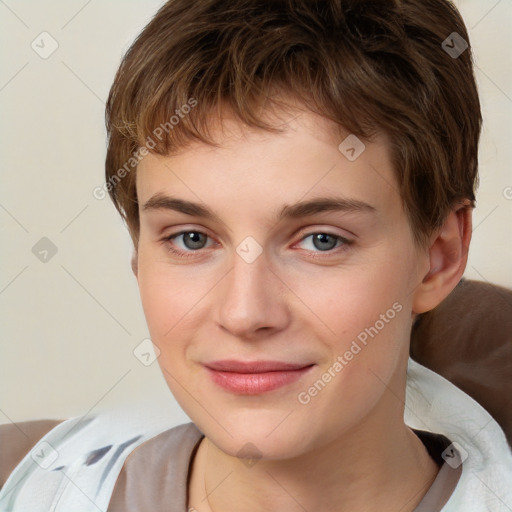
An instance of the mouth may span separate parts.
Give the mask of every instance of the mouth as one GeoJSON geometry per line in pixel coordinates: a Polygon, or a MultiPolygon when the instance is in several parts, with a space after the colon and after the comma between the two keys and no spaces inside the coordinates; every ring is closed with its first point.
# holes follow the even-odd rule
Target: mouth
{"type": "Polygon", "coordinates": [[[297,364],[274,361],[256,361],[248,362],[229,360],[223,360],[204,364],[204,366],[213,382],[225,390],[229,391],[236,394],[249,395],[257,395],[277,389],[297,381],[312,369],[315,364],[308,363],[304,364],[297,364]]]}

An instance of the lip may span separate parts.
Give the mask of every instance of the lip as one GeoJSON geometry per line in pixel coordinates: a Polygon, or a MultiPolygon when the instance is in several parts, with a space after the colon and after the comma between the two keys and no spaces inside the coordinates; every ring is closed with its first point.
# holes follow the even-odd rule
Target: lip
{"type": "Polygon", "coordinates": [[[275,361],[253,361],[249,362],[230,360],[223,360],[203,364],[213,382],[226,390],[237,394],[250,395],[256,395],[274,390],[292,383],[296,381],[311,370],[314,364],[310,363],[304,364],[298,364],[275,361]]]}

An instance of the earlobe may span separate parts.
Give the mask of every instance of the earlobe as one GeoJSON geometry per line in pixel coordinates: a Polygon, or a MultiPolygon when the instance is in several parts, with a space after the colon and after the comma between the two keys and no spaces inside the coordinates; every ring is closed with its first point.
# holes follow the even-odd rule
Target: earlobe
{"type": "Polygon", "coordinates": [[[441,227],[434,236],[429,250],[430,268],[420,284],[414,292],[413,313],[423,313],[434,308],[444,300],[460,281],[466,267],[471,236],[472,222],[472,207],[469,201],[452,210],[441,227]]]}

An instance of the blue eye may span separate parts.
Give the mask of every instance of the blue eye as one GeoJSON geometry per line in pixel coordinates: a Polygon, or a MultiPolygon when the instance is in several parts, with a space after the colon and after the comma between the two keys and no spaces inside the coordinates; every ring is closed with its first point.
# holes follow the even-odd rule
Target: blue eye
{"type": "Polygon", "coordinates": [[[204,248],[206,240],[209,238],[208,235],[200,231],[183,231],[164,238],[164,241],[168,242],[169,251],[179,255],[189,256],[187,253],[194,253],[204,248]],[[173,243],[174,239],[181,239],[185,249],[177,249],[173,247],[173,243]]]}
{"type": "Polygon", "coordinates": [[[346,239],[337,235],[330,234],[330,233],[319,232],[317,233],[313,233],[305,237],[300,241],[302,242],[307,239],[312,237],[312,242],[314,249],[317,249],[321,252],[327,252],[337,247],[345,245],[350,245],[350,242],[346,239]],[[340,243],[338,246],[335,244],[340,243]]]}
{"type": "MultiPolygon", "coordinates": [[[[210,237],[204,232],[190,230],[192,231],[184,231],[169,235],[162,240],[167,243],[169,251],[182,258],[192,257],[206,247],[206,242],[210,237]],[[178,240],[181,239],[182,247],[176,248],[174,240],[178,240]]],[[[346,250],[353,242],[343,237],[326,232],[312,232],[301,239],[299,243],[303,243],[307,239],[311,238],[312,244],[312,248],[306,249],[313,253],[334,253],[333,249],[337,249],[346,250]]]]}
{"type": "Polygon", "coordinates": [[[190,231],[186,232],[183,232],[173,237],[174,238],[182,237],[182,240],[185,247],[191,250],[198,250],[204,248],[205,243],[208,236],[202,232],[194,231],[190,231]]]}

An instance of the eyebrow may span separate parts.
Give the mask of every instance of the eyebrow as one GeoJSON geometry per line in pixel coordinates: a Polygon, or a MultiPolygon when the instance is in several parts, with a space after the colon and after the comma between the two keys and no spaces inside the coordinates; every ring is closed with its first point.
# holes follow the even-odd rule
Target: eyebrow
{"type": "MultiPolygon", "coordinates": [[[[310,200],[301,202],[291,205],[285,205],[277,215],[276,220],[295,219],[311,216],[321,213],[330,212],[352,212],[375,213],[377,209],[369,204],[359,200],[346,198],[321,197],[310,200]]],[[[143,206],[143,211],[160,210],[167,210],[176,211],[187,215],[199,217],[218,222],[221,222],[218,216],[211,210],[201,204],[157,193],[148,200],[143,206]]]]}

